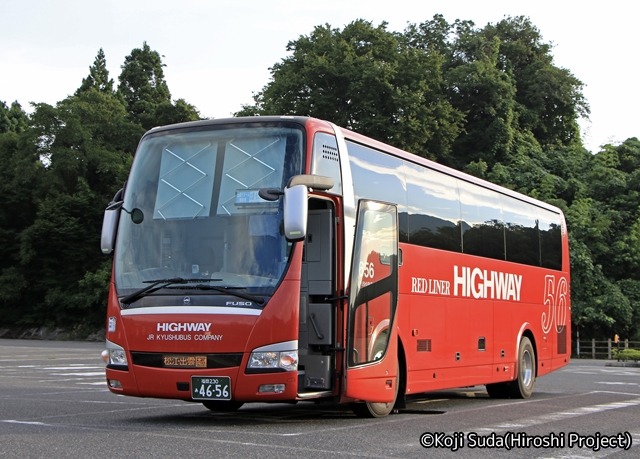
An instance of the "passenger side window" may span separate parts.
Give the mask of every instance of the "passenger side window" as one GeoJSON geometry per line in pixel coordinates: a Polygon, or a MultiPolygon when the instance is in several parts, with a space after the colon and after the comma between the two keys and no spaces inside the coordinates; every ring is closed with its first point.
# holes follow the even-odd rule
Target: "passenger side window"
{"type": "Polygon", "coordinates": [[[538,234],[537,215],[537,208],[516,199],[501,196],[506,225],[505,229],[506,251],[506,260],[518,263],[536,266],[540,266],[540,247],[538,234]]]}
{"type": "Polygon", "coordinates": [[[503,215],[500,203],[500,195],[490,190],[458,180],[460,195],[460,203],[462,219],[463,244],[463,252],[468,254],[503,260],[505,259],[504,248],[505,243],[503,215]]]}
{"type": "Polygon", "coordinates": [[[399,220],[399,242],[406,242],[407,235],[406,220],[404,216],[407,212],[407,193],[405,187],[405,168],[402,160],[381,152],[347,140],[350,164],[353,180],[356,202],[361,199],[368,199],[396,204],[400,215],[399,220]]]}
{"type": "Polygon", "coordinates": [[[538,209],[539,222],[541,261],[541,266],[547,268],[558,270],[562,270],[562,229],[561,220],[559,215],[542,209],[538,209]]]}
{"type": "Polygon", "coordinates": [[[407,162],[406,171],[408,206],[408,242],[412,244],[456,252],[461,252],[460,208],[457,182],[455,178],[407,162]]]}

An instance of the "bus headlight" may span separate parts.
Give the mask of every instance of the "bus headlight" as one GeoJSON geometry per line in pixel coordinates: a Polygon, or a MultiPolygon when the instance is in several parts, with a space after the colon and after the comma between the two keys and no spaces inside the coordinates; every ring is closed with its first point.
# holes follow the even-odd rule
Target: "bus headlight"
{"type": "Polygon", "coordinates": [[[106,344],[108,355],[108,364],[113,365],[123,366],[127,366],[128,362],[126,352],[123,347],[120,346],[107,340],[106,344]]]}
{"type": "Polygon", "coordinates": [[[253,352],[250,356],[248,366],[249,369],[275,369],[280,368],[286,371],[296,371],[298,363],[298,351],[285,351],[277,352],[271,351],[273,352],[253,352]]]}
{"type": "Polygon", "coordinates": [[[111,364],[118,365],[126,365],[128,364],[127,360],[126,353],[124,350],[116,349],[112,349],[114,350],[110,350],[109,360],[111,364]]]}

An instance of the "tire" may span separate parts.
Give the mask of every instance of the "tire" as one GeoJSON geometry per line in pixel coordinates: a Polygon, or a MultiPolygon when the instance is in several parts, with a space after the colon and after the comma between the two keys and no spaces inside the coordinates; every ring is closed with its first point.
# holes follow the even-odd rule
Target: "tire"
{"type": "Polygon", "coordinates": [[[393,409],[395,402],[395,398],[394,401],[387,403],[368,402],[356,403],[352,403],[351,406],[352,411],[360,418],[379,418],[384,417],[391,413],[393,409]]]}
{"type": "Polygon", "coordinates": [[[534,386],[536,374],[536,359],[533,347],[528,337],[524,336],[520,342],[518,357],[518,376],[516,380],[511,383],[510,387],[511,391],[510,396],[513,398],[518,398],[525,399],[529,398],[532,394],[534,386]]]}
{"type": "Polygon", "coordinates": [[[486,385],[486,389],[489,396],[493,399],[504,399],[509,398],[511,390],[510,385],[512,384],[507,382],[502,382],[504,383],[500,383],[488,384],[486,385]]]}
{"type": "Polygon", "coordinates": [[[238,410],[245,403],[237,401],[222,401],[208,400],[201,403],[207,408],[212,411],[217,412],[232,412],[238,410]]]}

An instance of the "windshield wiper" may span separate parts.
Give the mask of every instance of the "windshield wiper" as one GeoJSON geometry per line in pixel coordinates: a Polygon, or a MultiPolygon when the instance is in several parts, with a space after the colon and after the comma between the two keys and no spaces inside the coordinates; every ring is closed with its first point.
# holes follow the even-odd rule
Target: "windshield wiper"
{"type": "MultiPolygon", "coordinates": [[[[186,288],[193,288],[205,290],[212,290],[223,293],[228,294],[244,299],[251,301],[260,305],[264,304],[266,302],[263,298],[248,294],[236,291],[239,289],[245,288],[243,287],[216,286],[206,285],[194,285],[186,288]]],[[[172,288],[181,288],[179,287],[169,287],[172,288]]],[[[204,281],[209,281],[208,279],[204,281]]]]}
{"type": "Polygon", "coordinates": [[[120,302],[125,305],[128,305],[147,295],[148,295],[160,289],[176,284],[198,283],[205,282],[218,282],[223,280],[221,279],[187,279],[176,277],[177,278],[161,279],[142,282],[145,283],[149,283],[150,285],[139,290],[121,299],[120,302]]]}

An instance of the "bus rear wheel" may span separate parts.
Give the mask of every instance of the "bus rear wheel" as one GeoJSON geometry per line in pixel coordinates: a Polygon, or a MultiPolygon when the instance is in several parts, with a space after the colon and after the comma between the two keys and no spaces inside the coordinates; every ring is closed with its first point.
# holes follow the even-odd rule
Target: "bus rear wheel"
{"type": "Polygon", "coordinates": [[[237,401],[222,401],[209,400],[201,402],[207,408],[212,411],[219,412],[232,412],[238,410],[245,403],[237,401]]]}
{"type": "Polygon", "coordinates": [[[511,391],[510,396],[513,398],[520,398],[524,399],[529,398],[532,394],[534,386],[536,373],[535,362],[536,362],[534,349],[529,338],[525,336],[523,336],[520,342],[518,357],[518,376],[516,380],[511,383],[510,387],[511,391]]]}

